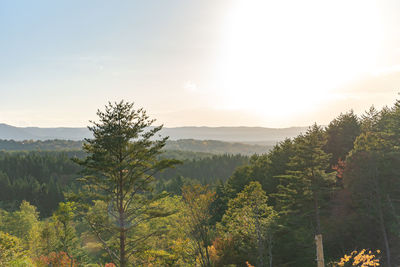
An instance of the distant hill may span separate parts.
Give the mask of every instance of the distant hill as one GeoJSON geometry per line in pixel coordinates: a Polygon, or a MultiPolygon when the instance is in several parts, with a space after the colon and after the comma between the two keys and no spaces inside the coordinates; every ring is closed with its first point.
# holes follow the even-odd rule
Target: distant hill
{"type": "Polygon", "coordinates": [[[212,140],[204,140],[184,139],[174,141],[168,141],[165,148],[167,150],[188,151],[217,154],[240,154],[244,155],[261,154],[268,152],[272,147],[272,145],[257,145],[240,143],[232,142],[227,142],[212,140]]]}
{"type": "MultiPolygon", "coordinates": [[[[247,144],[241,143],[235,143],[211,140],[203,140],[185,139],[183,140],[168,140],[165,148],[167,157],[173,157],[177,158],[181,157],[186,158],[202,158],[217,154],[236,154],[249,155],[266,153],[272,146],[247,144]]],[[[31,140],[20,141],[8,140],[0,140],[0,151],[72,151],[81,150],[83,142],[81,141],[65,140],[47,140],[43,141],[39,140],[35,141],[31,140]]]]}
{"type": "MultiPolygon", "coordinates": [[[[176,127],[174,128],[164,128],[161,132],[161,136],[170,136],[170,140],[190,139],[203,140],[215,140],[229,142],[250,143],[254,144],[271,145],[286,138],[291,138],[296,136],[300,133],[305,131],[307,127],[274,128],[252,127],[176,127]]],[[[17,127],[0,123],[0,139],[20,141],[27,140],[48,140],[57,139],[77,141],[92,137],[90,131],[86,128],[65,128],[67,127],[53,128],[23,127],[17,127]]]]}
{"type": "Polygon", "coordinates": [[[162,131],[162,135],[169,136],[171,140],[186,139],[209,140],[216,140],[230,142],[235,142],[259,144],[263,144],[272,145],[287,138],[291,138],[295,137],[300,133],[306,131],[308,127],[273,128],[255,127],[178,127],[174,128],[164,128],[162,131]]]}
{"type": "Polygon", "coordinates": [[[56,139],[54,140],[26,140],[22,141],[6,140],[0,140],[0,151],[72,151],[81,150],[82,148],[83,141],[61,140],[56,139]]]}
{"type": "Polygon", "coordinates": [[[7,140],[23,141],[24,140],[51,140],[55,139],[72,140],[79,141],[92,136],[90,132],[87,128],[69,128],[65,127],[51,128],[27,127],[18,127],[12,126],[5,124],[0,124],[0,139],[7,140]]]}

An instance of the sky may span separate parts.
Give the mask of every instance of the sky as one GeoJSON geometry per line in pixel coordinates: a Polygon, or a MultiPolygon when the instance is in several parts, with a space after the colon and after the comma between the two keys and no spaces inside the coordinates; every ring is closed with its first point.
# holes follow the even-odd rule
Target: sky
{"type": "Polygon", "coordinates": [[[145,109],[151,117],[168,127],[187,126],[252,126],[275,127],[306,126],[315,122],[324,125],[341,113],[352,109],[360,115],[372,105],[378,108],[395,103],[400,89],[400,0],[337,0],[333,1],[313,0],[274,1],[260,0],[212,0],[192,1],[184,0],[108,1],[104,0],[32,1],[0,0],[0,122],[16,126],[65,127],[81,127],[96,119],[96,110],[103,107],[109,101],[125,100],[145,109]]]}

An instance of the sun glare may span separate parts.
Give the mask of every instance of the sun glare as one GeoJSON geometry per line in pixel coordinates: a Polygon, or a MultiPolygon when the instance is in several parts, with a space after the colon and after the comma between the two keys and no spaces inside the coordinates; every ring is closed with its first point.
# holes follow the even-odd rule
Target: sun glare
{"type": "Polygon", "coordinates": [[[218,85],[225,99],[223,109],[249,109],[268,117],[290,116],[296,113],[312,111],[323,103],[327,97],[332,97],[336,88],[376,68],[382,48],[382,27],[377,3],[370,1],[253,1],[243,0],[235,2],[227,17],[224,29],[225,35],[218,67],[218,85]]]}

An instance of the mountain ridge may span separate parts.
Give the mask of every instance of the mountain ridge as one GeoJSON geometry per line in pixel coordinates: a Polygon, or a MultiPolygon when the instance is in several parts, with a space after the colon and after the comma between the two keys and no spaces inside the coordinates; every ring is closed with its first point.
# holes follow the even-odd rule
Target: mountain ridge
{"type": "MultiPolygon", "coordinates": [[[[222,126],[218,127],[198,126],[184,126],[180,127],[164,127],[160,132],[160,136],[169,136],[171,140],[189,139],[206,140],[216,140],[230,142],[237,142],[257,144],[266,144],[270,145],[285,139],[294,137],[301,133],[306,131],[308,127],[269,128],[256,126],[257,127],[245,126],[222,126]]],[[[91,138],[91,133],[86,127],[55,127],[51,128],[31,127],[18,127],[10,125],[4,123],[0,123],[0,139],[20,141],[29,140],[52,140],[54,139],[79,141],[85,138],[91,138]]]]}

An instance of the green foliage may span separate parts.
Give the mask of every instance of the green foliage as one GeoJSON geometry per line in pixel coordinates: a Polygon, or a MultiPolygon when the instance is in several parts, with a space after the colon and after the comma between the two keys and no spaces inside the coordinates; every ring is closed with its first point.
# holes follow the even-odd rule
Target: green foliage
{"type": "Polygon", "coordinates": [[[214,200],[214,193],[209,190],[207,186],[196,185],[192,186],[184,186],[182,189],[182,198],[185,204],[185,214],[184,212],[185,223],[184,230],[186,234],[192,241],[193,252],[194,252],[193,256],[197,258],[201,266],[206,267],[211,267],[211,262],[209,248],[212,242],[213,226],[211,223],[212,216],[210,211],[211,205],[214,200]]]}
{"type": "Polygon", "coordinates": [[[85,151],[49,152],[0,152],[0,252],[0,266],[104,266],[113,262],[121,266],[276,266],[280,267],[293,266],[307,267],[315,265],[314,234],[323,232],[325,262],[334,262],[346,252],[360,246],[382,251],[380,262],[382,266],[396,266],[400,264],[400,204],[400,102],[379,111],[372,108],[359,119],[351,112],[340,115],[324,129],[315,125],[297,138],[280,142],[268,153],[251,157],[187,152],[165,151],[166,139],[157,140],[158,127],[150,127],[151,122],[143,110],[133,110],[131,104],[122,102],[108,105],[104,113],[99,110],[100,121],[91,127],[95,138],[85,142],[85,151]],[[63,192],[68,194],[77,202],[64,202],[63,192]],[[174,156],[184,161],[173,169],[165,169],[177,163],[174,156]],[[74,164],[69,157],[73,157],[81,166],[74,164]],[[83,175],[78,184],[74,179],[83,175]]]}
{"type": "Polygon", "coordinates": [[[215,261],[220,265],[239,263],[244,267],[246,260],[258,266],[263,266],[272,265],[272,256],[273,236],[276,225],[277,213],[267,203],[268,197],[258,182],[250,182],[234,199],[229,200],[228,208],[219,226],[222,238],[227,242],[232,242],[235,244],[227,251],[215,251],[215,261]]]}
{"type": "Polygon", "coordinates": [[[254,154],[262,154],[267,152],[272,147],[268,146],[258,145],[239,143],[218,141],[216,140],[206,140],[184,139],[174,141],[167,141],[165,148],[167,150],[172,150],[187,151],[207,153],[216,154],[237,154],[246,155],[250,156],[254,154]]]}
{"type": "Polygon", "coordinates": [[[59,202],[64,200],[63,191],[74,188],[74,182],[81,168],[71,161],[69,157],[82,155],[78,153],[32,152],[4,153],[0,152],[0,207],[12,211],[17,209],[24,199],[37,207],[42,217],[49,217],[57,207],[59,202]]]}
{"type": "Polygon", "coordinates": [[[26,252],[21,244],[20,239],[7,233],[0,231],[0,266],[9,267],[26,267],[31,266],[32,263],[27,256],[26,252]]]}
{"type": "MultiPolygon", "coordinates": [[[[174,141],[170,140],[166,142],[166,146],[164,148],[166,156],[170,158],[182,159],[185,158],[199,158],[208,157],[217,154],[236,154],[249,155],[266,153],[271,147],[268,145],[258,145],[212,140],[181,139],[174,141]]],[[[0,151],[71,151],[73,152],[81,150],[84,142],[83,141],[61,140],[27,140],[23,141],[5,140],[0,139],[0,151]]]]}
{"type": "Polygon", "coordinates": [[[35,207],[31,205],[27,202],[23,201],[20,206],[19,210],[12,212],[7,212],[0,210],[0,266],[32,266],[30,259],[38,255],[39,253],[39,239],[40,223],[38,213],[35,207]]]}
{"type": "Polygon", "coordinates": [[[167,210],[175,211],[171,216],[156,218],[143,224],[139,231],[143,234],[148,233],[157,229],[157,235],[154,235],[145,240],[143,245],[144,249],[139,253],[135,255],[135,261],[139,266],[190,266],[195,263],[192,252],[190,248],[191,243],[182,228],[184,224],[185,207],[181,197],[176,196],[172,197],[166,197],[159,200],[155,204],[167,210]]]}
{"type": "Polygon", "coordinates": [[[286,171],[286,175],[280,175],[282,182],[278,187],[280,192],[276,195],[279,197],[279,210],[285,213],[292,212],[299,214],[303,213],[308,214],[313,208],[315,199],[321,198],[331,190],[335,180],[334,174],[326,174],[326,168],[328,170],[330,155],[326,154],[322,149],[325,143],[324,134],[322,129],[315,124],[308,130],[306,134],[301,135],[294,140],[294,154],[290,159],[288,166],[290,169],[286,171]]]}
{"type": "MultiPolygon", "coordinates": [[[[0,207],[10,211],[16,210],[24,199],[37,207],[42,217],[49,217],[57,208],[58,203],[64,201],[63,193],[73,192],[77,191],[80,186],[76,181],[82,168],[78,165],[72,162],[70,158],[84,158],[85,152],[10,152],[4,153],[0,152],[0,207]]],[[[224,181],[229,178],[237,167],[248,163],[248,157],[237,155],[214,155],[190,152],[176,151],[172,154],[168,151],[160,154],[160,158],[171,158],[175,156],[179,159],[183,159],[183,164],[178,165],[173,169],[169,169],[161,173],[154,175],[157,179],[156,192],[168,191],[180,195],[180,189],[183,184],[198,183],[213,184],[220,179],[224,181]]]]}
{"type": "MultiPolygon", "coordinates": [[[[209,157],[198,159],[187,160],[183,160],[182,164],[178,165],[174,168],[167,169],[163,172],[156,175],[156,177],[161,179],[160,183],[162,187],[162,183],[168,182],[170,180],[180,176],[190,180],[195,180],[203,184],[214,184],[217,180],[225,181],[234,173],[235,169],[241,166],[248,164],[249,160],[248,156],[236,155],[230,155],[227,154],[223,155],[216,155],[209,157]]],[[[162,190],[167,188],[160,188],[161,192],[162,190]]]]}
{"type": "MultiPolygon", "coordinates": [[[[154,174],[172,166],[179,161],[159,158],[167,139],[155,140],[157,132],[161,130],[162,126],[149,128],[154,121],[150,120],[143,109],[135,110],[132,103],[121,102],[115,104],[110,103],[105,107],[105,111],[98,111],[99,122],[93,122],[93,126],[88,129],[93,132],[94,139],[86,139],[83,148],[87,155],[85,159],[74,160],[83,167],[86,175],[79,180],[83,185],[81,192],[74,197],[79,200],[81,204],[90,204],[91,200],[104,200],[103,208],[99,209],[99,213],[86,216],[87,222],[114,262],[118,262],[120,266],[127,266],[130,257],[141,249],[142,240],[156,233],[156,231],[137,236],[137,229],[144,222],[156,218],[170,215],[170,211],[166,211],[152,203],[160,197],[151,194],[153,186],[154,174]],[[109,235],[118,237],[118,241],[104,239],[109,235]],[[103,216],[100,221],[97,216],[103,216]],[[106,215],[108,219],[104,220],[106,215]]],[[[88,205],[81,206],[87,209],[88,205]]]]}
{"type": "Polygon", "coordinates": [[[287,139],[274,146],[274,147],[268,154],[262,155],[256,155],[252,156],[248,165],[236,169],[235,173],[231,176],[227,182],[227,186],[226,190],[230,193],[230,197],[234,197],[238,192],[242,191],[247,184],[251,181],[257,181],[262,185],[263,189],[270,197],[270,201],[272,205],[275,205],[275,199],[273,194],[277,193],[277,187],[280,182],[276,177],[276,176],[284,174],[288,169],[288,164],[290,159],[294,154],[293,141],[287,139]]]}
{"type": "Polygon", "coordinates": [[[82,141],[62,140],[43,140],[45,141],[37,140],[27,140],[23,141],[5,140],[0,140],[0,151],[74,151],[81,150],[83,142],[82,141]]]}
{"type": "Polygon", "coordinates": [[[347,113],[342,114],[329,123],[328,127],[326,129],[326,135],[327,141],[324,147],[324,151],[331,154],[332,156],[330,160],[330,166],[334,166],[338,163],[339,159],[345,160],[346,156],[353,149],[354,142],[357,137],[361,132],[361,124],[357,116],[351,111],[347,113]]]}
{"type": "Polygon", "coordinates": [[[175,159],[184,161],[186,160],[190,161],[191,160],[200,160],[206,158],[208,158],[214,156],[214,154],[202,152],[185,151],[177,150],[164,150],[161,156],[159,157],[164,158],[175,159]]]}
{"type": "Polygon", "coordinates": [[[367,222],[355,230],[355,237],[353,247],[362,245],[365,246],[379,248],[384,248],[384,263],[389,266],[393,260],[392,256],[396,255],[400,244],[399,234],[400,220],[399,222],[400,206],[395,200],[399,194],[400,182],[399,178],[400,176],[400,146],[400,133],[398,129],[400,118],[400,107],[397,102],[393,108],[385,108],[379,112],[373,109],[363,118],[364,132],[356,139],[354,147],[349,156],[346,165],[343,176],[345,187],[351,194],[355,209],[357,212],[356,218],[367,222]],[[369,238],[367,238],[360,233],[369,231],[369,238]]]}
{"type": "Polygon", "coordinates": [[[321,222],[321,213],[327,212],[327,204],[330,196],[333,191],[335,183],[335,173],[325,173],[329,166],[329,162],[330,156],[323,151],[323,147],[325,143],[324,131],[315,124],[304,134],[300,135],[294,139],[293,144],[294,153],[288,163],[288,169],[284,175],[280,175],[280,185],[278,185],[277,202],[276,210],[280,212],[281,217],[280,222],[284,227],[278,235],[278,248],[284,255],[292,251],[291,256],[281,256],[280,259],[284,262],[296,262],[296,266],[306,266],[312,264],[315,258],[314,252],[310,249],[314,246],[314,234],[320,234],[323,230],[323,226],[321,222]],[[287,243],[287,238],[292,239],[287,243]]]}
{"type": "Polygon", "coordinates": [[[0,225],[0,230],[4,232],[8,233],[20,239],[22,242],[24,249],[31,251],[32,255],[36,255],[39,237],[38,234],[40,225],[39,218],[39,214],[36,209],[36,207],[31,205],[27,202],[23,201],[20,206],[19,210],[9,213],[4,213],[2,221],[2,225],[0,225]]]}
{"type": "Polygon", "coordinates": [[[74,220],[76,209],[75,203],[71,202],[67,202],[65,203],[61,202],[58,209],[54,212],[52,218],[55,235],[57,242],[54,249],[57,252],[64,252],[71,262],[80,261],[82,262],[85,255],[83,253],[80,245],[80,241],[76,233],[75,225],[74,220]]]}

